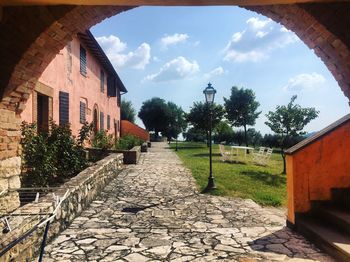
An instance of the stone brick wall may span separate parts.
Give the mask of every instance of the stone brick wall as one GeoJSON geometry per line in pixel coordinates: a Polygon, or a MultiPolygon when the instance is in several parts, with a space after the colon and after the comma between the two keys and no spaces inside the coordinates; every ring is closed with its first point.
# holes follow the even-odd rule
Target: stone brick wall
{"type": "Polygon", "coordinates": [[[98,148],[88,148],[86,149],[88,153],[88,157],[90,160],[99,159],[100,159],[111,153],[118,153],[123,154],[123,163],[126,164],[137,164],[140,158],[141,154],[141,146],[136,146],[129,150],[119,150],[111,149],[105,150],[98,148]]]}
{"type": "MultiPolygon", "coordinates": [[[[87,207],[101,191],[118,173],[122,166],[121,166],[123,154],[112,154],[99,161],[94,165],[86,169],[54,191],[55,194],[61,196],[69,189],[68,196],[62,204],[62,207],[51,224],[49,232],[49,240],[53,238],[68,226],[77,215],[81,213],[83,209],[87,207]]],[[[0,258],[0,261],[24,261],[31,258],[34,254],[38,252],[42,238],[43,228],[39,229],[41,230],[36,231],[30,236],[10,250],[6,255],[0,258]]],[[[28,217],[10,218],[10,225],[16,229],[6,234],[1,233],[2,227],[0,231],[0,251],[9,243],[25,232],[38,222],[33,215],[28,217]]],[[[38,203],[32,203],[21,207],[15,212],[31,213],[46,212],[53,209],[51,193],[47,196],[43,197],[38,203]]]]}
{"type": "Polygon", "coordinates": [[[7,212],[11,211],[15,209],[19,206],[19,201],[18,196],[16,192],[8,193],[8,189],[15,189],[20,187],[20,176],[21,158],[17,156],[20,154],[19,140],[20,142],[20,119],[18,115],[16,115],[14,111],[4,109],[0,109],[0,212],[7,212]]]}

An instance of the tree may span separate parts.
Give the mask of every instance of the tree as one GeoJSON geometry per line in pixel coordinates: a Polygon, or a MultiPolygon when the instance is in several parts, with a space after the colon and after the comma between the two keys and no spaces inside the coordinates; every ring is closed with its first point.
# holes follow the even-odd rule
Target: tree
{"type": "Polygon", "coordinates": [[[189,128],[185,133],[184,131],[183,135],[186,140],[187,141],[200,142],[204,142],[206,139],[206,135],[207,135],[206,131],[200,130],[201,129],[196,129],[192,127],[193,128],[189,128]]]}
{"type": "Polygon", "coordinates": [[[153,98],[145,101],[142,106],[138,114],[138,116],[143,122],[147,130],[151,131],[155,131],[155,134],[157,138],[159,132],[164,132],[167,130],[170,116],[170,112],[167,104],[164,99],[159,98],[155,97],[153,98]]]}
{"type": "MultiPolygon", "coordinates": [[[[206,132],[207,136],[207,141],[209,140],[208,137],[209,124],[210,108],[208,104],[207,103],[199,102],[194,102],[193,106],[191,107],[190,111],[186,116],[186,121],[196,129],[206,132]]],[[[215,129],[215,127],[219,124],[222,119],[224,115],[224,108],[220,105],[214,103],[212,106],[212,128],[215,129]]]]}
{"type": "Polygon", "coordinates": [[[174,102],[169,102],[167,103],[169,115],[168,122],[168,126],[164,132],[164,136],[165,134],[170,142],[171,138],[177,139],[178,135],[184,131],[186,129],[187,125],[184,115],[185,114],[181,107],[177,106],[174,102]]]}
{"type": "Polygon", "coordinates": [[[244,130],[244,137],[246,146],[248,146],[247,131],[247,125],[253,126],[255,123],[261,112],[257,112],[257,109],[261,104],[255,100],[255,93],[250,89],[239,88],[235,86],[231,88],[231,94],[229,99],[224,98],[225,103],[226,115],[227,118],[230,122],[232,126],[240,127],[243,126],[244,130]]]}
{"type": "Polygon", "coordinates": [[[234,143],[239,145],[240,147],[244,141],[244,131],[240,130],[237,131],[235,131],[234,134],[233,139],[234,143]]]}
{"type": "Polygon", "coordinates": [[[265,134],[262,141],[262,145],[268,147],[272,148],[275,147],[279,147],[279,143],[280,139],[279,135],[275,134],[265,134]]]}
{"type": "Polygon", "coordinates": [[[123,120],[127,120],[133,123],[135,122],[136,113],[135,109],[134,109],[131,101],[128,101],[122,100],[121,105],[121,119],[123,120]]]}
{"type": "Polygon", "coordinates": [[[252,145],[254,146],[252,147],[256,147],[257,145],[261,145],[263,137],[262,136],[260,132],[255,130],[254,128],[249,128],[247,131],[248,143],[252,145]]]}
{"type": "Polygon", "coordinates": [[[232,142],[233,142],[234,131],[233,130],[231,126],[225,121],[222,121],[215,127],[214,132],[214,141],[218,143],[224,142],[224,141],[228,144],[232,142]]]}
{"type": "Polygon", "coordinates": [[[287,106],[277,106],[275,111],[269,111],[266,115],[268,121],[265,122],[266,125],[270,127],[272,131],[281,136],[279,145],[281,149],[281,153],[283,160],[284,165],[283,169],[283,173],[286,173],[286,165],[285,154],[284,150],[288,145],[292,139],[305,134],[303,130],[304,128],[309,122],[318,117],[319,112],[314,108],[303,108],[299,105],[294,103],[298,96],[294,95],[291,100],[287,106]]]}

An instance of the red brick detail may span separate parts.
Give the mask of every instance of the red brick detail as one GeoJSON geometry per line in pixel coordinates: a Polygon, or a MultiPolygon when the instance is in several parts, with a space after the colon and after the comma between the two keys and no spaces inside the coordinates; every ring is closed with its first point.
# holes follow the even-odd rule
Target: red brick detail
{"type": "Polygon", "coordinates": [[[0,108],[4,108],[21,113],[30,94],[34,89],[38,79],[47,66],[53,59],[67,44],[78,32],[82,32],[94,25],[109,17],[128,9],[128,7],[112,6],[42,6],[38,7],[4,7],[4,23],[0,24],[0,37],[2,40],[0,44],[0,60],[5,62],[0,65],[1,78],[0,76],[0,89],[2,97],[0,108]],[[6,88],[1,90],[1,86],[6,88]]]}
{"type": "Polygon", "coordinates": [[[122,120],[121,123],[121,136],[128,134],[130,134],[140,138],[145,141],[150,141],[150,136],[148,131],[142,128],[137,125],[130,122],[126,120],[122,120]]]}

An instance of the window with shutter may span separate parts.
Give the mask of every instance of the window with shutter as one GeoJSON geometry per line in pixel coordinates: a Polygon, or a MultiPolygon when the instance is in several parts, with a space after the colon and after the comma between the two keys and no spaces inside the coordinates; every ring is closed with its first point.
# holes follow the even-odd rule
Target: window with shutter
{"type": "Polygon", "coordinates": [[[104,87],[105,79],[105,75],[103,70],[101,70],[100,73],[100,88],[102,93],[104,93],[104,87]]]}
{"type": "Polygon", "coordinates": [[[86,122],[86,104],[84,102],[80,102],[80,123],[83,124],[86,122]]]}
{"type": "Polygon", "coordinates": [[[63,125],[69,123],[69,93],[64,92],[60,91],[59,94],[59,125],[63,125]]]}
{"type": "Polygon", "coordinates": [[[88,75],[87,74],[87,60],[86,51],[81,45],[80,47],[80,73],[84,76],[88,75]]]}
{"type": "Polygon", "coordinates": [[[112,97],[116,97],[116,93],[115,80],[113,77],[109,76],[107,78],[107,96],[112,97]]]}
{"type": "Polygon", "coordinates": [[[107,115],[107,128],[109,131],[110,127],[110,115],[107,115]]]}
{"type": "Polygon", "coordinates": [[[100,130],[104,130],[104,113],[102,112],[100,112],[100,130]]]}

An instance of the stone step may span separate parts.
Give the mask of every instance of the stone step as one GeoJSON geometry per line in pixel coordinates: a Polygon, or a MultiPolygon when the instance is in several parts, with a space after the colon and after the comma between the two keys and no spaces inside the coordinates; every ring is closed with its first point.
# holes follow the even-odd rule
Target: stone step
{"type": "Polygon", "coordinates": [[[323,221],[327,223],[331,224],[341,232],[345,232],[350,235],[350,213],[348,210],[340,208],[335,206],[323,205],[324,206],[319,206],[317,209],[313,210],[313,215],[320,218],[323,221]]]}
{"type": "Polygon", "coordinates": [[[346,188],[341,188],[343,189],[337,188],[331,190],[332,198],[332,203],[338,206],[348,208],[350,211],[350,189],[346,188]]]}
{"type": "Polygon", "coordinates": [[[326,252],[336,259],[336,261],[350,261],[350,235],[340,232],[326,221],[324,221],[308,216],[302,216],[297,221],[297,230],[303,235],[326,252]]]}

